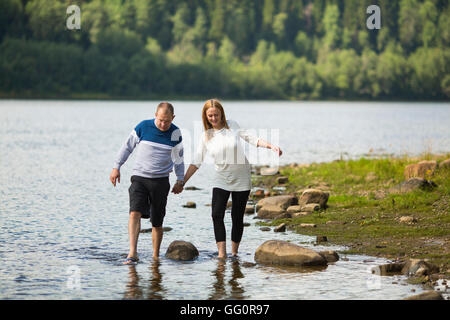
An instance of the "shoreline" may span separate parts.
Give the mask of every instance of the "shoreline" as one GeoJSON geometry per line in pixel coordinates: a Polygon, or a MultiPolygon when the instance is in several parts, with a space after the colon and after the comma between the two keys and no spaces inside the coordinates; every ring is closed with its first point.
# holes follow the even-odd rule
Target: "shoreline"
{"type": "MultiPolygon", "coordinates": [[[[266,197],[281,195],[290,195],[299,198],[305,190],[316,189],[328,194],[326,205],[309,213],[289,214],[292,210],[285,208],[282,214],[262,221],[257,225],[274,227],[285,223],[288,230],[304,235],[317,236],[326,236],[328,242],[349,248],[343,254],[359,254],[380,257],[396,262],[411,259],[422,259],[438,267],[440,272],[409,278],[408,283],[422,284],[429,289],[436,285],[436,281],[450,279],[450,166],[439,166],[450,158],[450,153],[442,155],[425,154],[413,157],[363,158],[356,160],[337,160],[325,163],[295,164],[280,166],[277,174],[264,176],[259,174],[260,167],[256,167],[253,177],[254,188],[264,190],[264,194],[252,194],[252,199],[256,202],[266,197]],[[434,184],[432,188],[419,188],[404,192],[393,192],[408,181],[405,177],[407,166],[414,165],[422,161],[436,164],[434,171],[427,170],[423,179],[434,184]]],[[[414,182],[420,178],[413,177],[414,182]]]]}

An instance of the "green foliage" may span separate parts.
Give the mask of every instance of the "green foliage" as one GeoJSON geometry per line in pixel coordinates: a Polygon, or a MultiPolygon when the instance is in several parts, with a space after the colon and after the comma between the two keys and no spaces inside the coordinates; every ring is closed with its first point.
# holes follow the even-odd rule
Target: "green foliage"
{"type": "Polygon", "coordinates": [[[450,35],[450,6],[448,1],[434,0],[348,0],[344,1],[328,0],[227,0],[166,1],[162,0],[84,0],[79,3],[81,10],[81,31],[66,30],[66,7],[74,2],[67,0],[2,0],[0,4],[0,42],[3,49],[17,49],[16,57],[9,58],[10,51],[0,52],[0,91],[3,96],[67,96],[93,93],[104,96],[133,98],[172,95],[187,97],[211,96],[245,99],[420,99],[447,100],[450,95],[449,57],[450,35]],[[366,30],[367,8],[371,3],[381,7],[382,30],[366,30]],[[73,74],[74,83],[62,80],[57,67],[73,74]],[[74,50],[73,59],[59,60],[65,45],[67,50],[74,50]],[[34,79],[38,67],[40,81],[34,79]]]}

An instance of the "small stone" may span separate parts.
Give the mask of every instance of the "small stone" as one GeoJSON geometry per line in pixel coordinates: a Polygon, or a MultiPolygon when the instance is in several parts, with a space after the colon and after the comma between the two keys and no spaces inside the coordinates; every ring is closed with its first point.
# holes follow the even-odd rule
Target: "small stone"
{"type": "Polygon", "coordinates": [[[271,230],[270,227],[261,227],[260,230],[263,231],[270,231],[271,230]]]}
{"type": "Polygon", "coordinates": [[[251,226],[251,224],[249,223],[243,223],[243,226],[246,227],[251,226]]]}
{"type": "Polygon", "coordinates": [[[281,224],[275,228],[274,227],[274,232],[285,232],[286,230],[286,223],[283,223],[281,224]]]}
{"type": "Polygon", "coordinates": [[[300,211],[305,211],[310,212],[319,211],[320,207],[320,205],[315,203],[309,203],[311,204],[307,204],[303,206],[302,205],[302,210],[300,211]]]}
{"type": "Polygon", "coordinates": [[[184,190],[194,191],[199,190],[203,190],[200,188],[198,188],[194,186],[187,186],[189,187],[185,187],[184,190]]]}
{"type": "Polygon", "coordinates": [[[331,250],[326,250],[328,251],[320,251],[319,254],[324,257],[327,261],[329,263],[337,262],[339,260],[339,256],[336,252],[331,250]]]}
{"type": "Polygon", "coordinates": [[[264,190],[260,189],[258,190],[256,190],[253,195],[256,197],[264,197],[264,190]]]}
{"type": "Polygon", "coordinates": [[[292,218],[296,218],[302,216],[306,216],[311,214],[311,212],[295,212],[297,213],[292,213],[291,216],[292,218]]]}
{"type": "Polygon", "coordinates": [[[245,214],[251,214],[255,213],[255,207],[252,205],[247,205],[245,209],[245,214]]]}
{"type": "Polygon", "coordinates": [[[308,227],[314,228],[318,226],[315,224],[302,223],[301,225],[300,223],[300,227],[305,228],[310,228],[308,227]]]}
{"type": "Polygon", "coordinates": [[[264,167],[260,169],[260,175],[266,176],[270,175],[274,175],[279,174],[279,169],[278,167],[270,168],[264,167]]]}
{"type": "Polygon", "coordinates": [[[247,262],[243,262],[242,265],[243,267],[248,268],[255,267],[256,265],[256,263],[247,262]]]}
{"type": "Polygon", "coordinates": [[[279,177],[276,179],[276,183],[279,184],[284,184],[288,183],[289,180],[288,177],[286,177],[282,176],[284,177],[279,177]]]}
{"type": "Polygon", "coordinates": [[[317,236],[316,239],[317,242],[327,242],[328,240],[326,236],[317,236]]]}
{"type": "Polygon", "coordinates": [[[188,208],[196,208],[196,203],[194,202],[190,202],[192,201],[188,202],[184,205],[183,206],[183,207],[188,208]]]}
{"type": "Polygon", "coordinates": [[[416,223],[417,221],[418,220],[411,216],[402,216],[401,218],[400,216],[399,222],[402,223],[408,223],[406,224],[416,223]]]}
{"type": "Polygon", "coordinates": [[[328,221],[327,220],[326,225],[341,225],[345,224],[345,222],[339,221],[328,221]]]}

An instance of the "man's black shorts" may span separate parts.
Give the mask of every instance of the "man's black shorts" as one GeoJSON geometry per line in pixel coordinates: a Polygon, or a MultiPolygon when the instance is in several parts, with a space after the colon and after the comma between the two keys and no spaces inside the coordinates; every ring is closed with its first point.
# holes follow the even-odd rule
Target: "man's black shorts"
{"type": "Polygon", "coordinates": [[[153,227],[162,227],[163,221],[166,211],[167,198],[170,188],[169,177],[159,178],[146,178],[134,175],[131,178],[131,185],[129,188],[130,212],[137,211],[141,213],[143,218],[150,218],[152,223],[153,227]]]}

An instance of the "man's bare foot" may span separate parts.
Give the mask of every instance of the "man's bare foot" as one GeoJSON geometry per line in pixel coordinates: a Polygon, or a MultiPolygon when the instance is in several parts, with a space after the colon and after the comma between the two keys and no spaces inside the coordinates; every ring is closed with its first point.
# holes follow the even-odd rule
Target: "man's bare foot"
{"type": "Polygon", "coordinates": [[[136,264],[139,260],[138,258],[132,257],[127,257],[127,258],[123,263],[123,264],[128,265],[136,264]]]}

